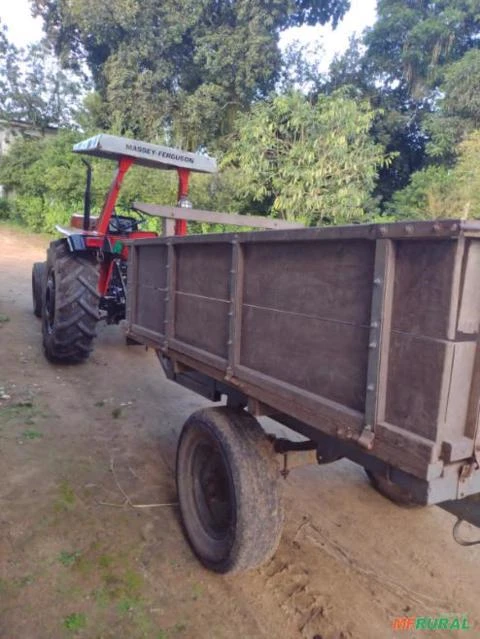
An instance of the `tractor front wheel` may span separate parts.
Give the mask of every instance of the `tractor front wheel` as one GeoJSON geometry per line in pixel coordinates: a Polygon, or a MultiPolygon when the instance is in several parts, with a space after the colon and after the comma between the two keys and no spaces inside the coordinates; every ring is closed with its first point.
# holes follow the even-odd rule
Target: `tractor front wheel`
{"type": "Polygon", "coordinates": [[[42,327],[44,352],[48,360],[54,362],[77,363],[86,359],[92,350],[99,313],[99,295],[97,291],[98,277],[98,268],[95,256],[71,253],[65,240],[59,240],[51,243],[48,251],[42,303],[42,327]]]}

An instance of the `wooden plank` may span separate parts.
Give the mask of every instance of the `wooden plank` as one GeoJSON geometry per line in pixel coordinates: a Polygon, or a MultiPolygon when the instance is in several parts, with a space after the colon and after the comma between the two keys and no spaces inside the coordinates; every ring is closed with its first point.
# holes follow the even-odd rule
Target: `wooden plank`
{"type": "Polygon", "coordinates": [[[442,412],[439,416],[438,424],[439,434],[439,439],[453,441],[462,439],[465,433],[469,403],[470,390],[472,382],[476,350],[476,342],[460,342],[453,344],[449,350],[451,355],[445,363],[445,381],[447,386],[441,395],[446,399],[440,403],[442,412]]]}
{"type": "Polygon", "coordinates": [[[455,250],[450,287],[450,303],[449,312],[446,319],[448,319],[446,337],[451,340],[455,339],[457,332],[458,315],[459,311],[463,269],[464,268],[465,242],[464,236],[462,234],[455,243],[455,250]]]}
{"type": "Polygon", "coordinates": [[[469,242],[466,251],[466,261],[461,302],[458,317],[458,326],[456,327],[459,333],[470,335],[478,335],[480,322],[480,242],[469,242]]]}
{"type": "Polygon", "coordinates": [[[229,333],[228,338],[228,360],[229,374],[234,374],[235,368],[240,359],[242,319],[243,290],[244,286],[244,257],[242,245],[236,240],[232,246],[232,265],[230,283],[229,333]]]}
{"type": "MultiPolygon", "coordinates": [[[[253,244],[257,243],[302,242],[340,240],[359,240],[363,239],[374,241],[378,239],[422,239],[426,241],[427,247],[431,242],[436,243],[442,239],[456,240],[467,228],[469,237],[477,237],[476,232],[480,233],[480,222],[466,222],[462,220],[447,220],[443,221],[401,223],[377,224],[359,224],[353,225],[277,230],[265,230],[261,232],[246,231],[240,234],[239,242],[253,244]]],[[[171,239],[176,243],[191,244],[209,242],[231,242],[235,237],[236,233],[213,233],[206,235],[177,236],[171,239]]],[[[147,238],[135,240],[135,245],[154,245],[163,243],[167,240],[161,238],[147,238]]],[[[180,209],[182,213],[179,218],[185,219],[185,209],[180,209]]]]}
{"type": "Polygon", "coordinates": [[[452,348],[452,344],[446,341],[426,339],[409,334],[392,331],[390,341],[389,364],[387,388],[386,421],[408,431],[416,433],[429,440],[436,441],[438,433],[437,426],[441,397],[442,383],[445,359],[448,350],[452,348]]]}
{"type": "Polygon", "coordinates": [[[246,382],[259,387],[262,391],[257,394],[257,399],[281,412],[301,420],[305,419],[310,424],[323,431],[345,439],[357,439],[363,426],[364,418],[363,413],[351,409],[316,393],[312,393],[242,365],[238,365],[233,383],[241,385],[246,382]]]}
{"type": "Polygon", "coordinates": [[[168,246],[167,264],[166,266],[167,288],[165,296],[165,304],[166,308],[165,317],[165,328],[166,344],[168,344],[168,340],[172,339],[175,334],[175,309],[176,297],[175,293],[176,289],[177,271],[177,267],[176,248],[174,244],[170,242],[168,246]]]}
{"type": "Polygon", "coordinates": [[[398,242],[396,254],[396,280],[394,296],[392,330],[406,333],[443,339],[450,339],[450,314],[455,263],[457,259],[457,243],[450,240],[440,240],[436,242],[424,240],[398,242]]]}
{"type": "Polygon", "coordinates": [[[137,288],[138,310],[135,319],[135,323],[159,335],[164,334],[165,328],[165,317],[166,307],[165,300],[167,289],[157,289],[152,287],[138,286],[137,288]]]}
{"type": "Polygon", "coordinates": [[[232,214],[234,213],[215,212],[190,208],[171,207],[138,202],[134,202],[133,209],[145,214],[174,220],[181,219],[192,221],[258,228],[269,229],[287,229],[304,228],[303,224],[261,216],[232,214]]]}
{"type": "Polygon", "coordinates": [[[175,339],[184,343],[226,359],[228,355],[228,320],[229,302],[224,300],[212,299],[204,297],[194,296],[177,291],[175,302],[175,339]]]}
{"type": "Polygon", "coordinates": [[[193,364],[192,369],[202,372],[206,372],[212,368],[216,371],[221,371],[222,375],[217,379],[224,379],[227,363],[226,358],[220,357],[214,354],[181,341],[181,340],[175,338],[169,341],[168,349],[164,352],[169,355],[178,353],[189,357],[189,361],[193,364]],[[211,368],[207,369],[201,366],[202,364],[211,368]]]}
{"type": "Polygon", "coordinates": [[[390,345],[390,338],[395,270],[395,247],[392,241],[384,239],[376,241],[376,247],[370,327],[365,414],[366,428],[374,432],[376,422],[385,420],[386,392],[386,381],[388,373],[388,360],[390,345]]]}
{"type": "Polygon", "coordinates": [[[205,243],[201,245],[176,245],[177,263],[177,271],[176,290],[185,293],[227,301],[230,301],[230,277],[232,253],[232,243],[219,243],[213,244],[205,243]]]}
{"type": "Polygon", "coordinates": [[[245,280],[244,303],[249,305],[333,321],[360,326],[369,326],[375,251],[374,243],[364,240],[313,242],[305,243],[295,241],[274,243],[244,244],[245,266],[245,280]]]}
{"type": "Polygon", "coordinates": [[[240,363],[248,368],[340,403],[352,409],[364,412],[368,347],[368,326],[362,327],[322,320],[317,318],[244,305],[242,325],[243,334],[240,363]]]}
{"type": "Polygon", "coordinates": [[[136,340],[142,343],[155,349],[159,349],[163,347],[164,343],[164,335],[148,329],[143,326],[134,323],[128,327],[127,336],[131,337],[136,340]]]}
{"type": "Polygon", "coordinates": [[[127,330],[131,329],[132,324],[136,322],[137,297],[138,283],[139,285],[138,272],[137,247],[132,246],[129,248],[127,272],[127,293],[126,308],[127,330]]]}
{"type": "Polygon", "coordinates": [[[174,219],[171,219],[166,218],[162,219],[162,235],[163,237],[174,236],[175,234],[175,228],[176,224],[174,219]]]}
{"type": "Polygon", "coordinates": [[[145,286],[155,288],[165,288],[167,277],[165,266],[167,261],[167,245],[160,245],[158,246],[145,246],[138,250],[136,255],[137,267],[136,277],[135,281],[137,286],[145,286]]]}
{"type": "Polygon", "coordinates": [[[438,449],[435,443],[416,434],[407,432],[388,423],[380,423],[376,425],[373,446],[370,452],[393,466],[418,477],[427,479],[440,474],[442,469],[442,464],[437,462],[438,454],[438,449]]]}
{"type": "Polygon", "coordinates": [[[465,428],[465,436],[474,439],[477,435],[479,439],[478,445],[480,449],[480,338],[477,339],[476,348],[475,359],[472,378],[470,388],[470,392],[469,403],[465,428]]]}

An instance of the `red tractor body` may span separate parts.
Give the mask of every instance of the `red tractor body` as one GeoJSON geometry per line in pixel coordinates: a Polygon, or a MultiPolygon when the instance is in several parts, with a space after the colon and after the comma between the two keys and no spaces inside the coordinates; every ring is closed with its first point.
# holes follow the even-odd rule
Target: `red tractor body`
{"type": "MultiPolygon", "coordinates": [[[[177,206],[191,207],[187,197],[190,172],[212,173],[216,171],[215,160],[207,156],[105,134],[101,134],[74,145],[73,152],[117,161],[117,168],[99,217],[90,216],[90,191],[91,169],[88,164],[84,214],[72,216],[70,228],[56,227],[65,237],[50,244],[46,263],[35,263],[32,273],[34,313],[42,319],[43,344],[46,356],[53,361],[83,361],[91,353],[97,321],[101,318],[112,324],[125,318],[128,241],[141,238],[155,237],[156,233],[139,230],[140,219],[115,213],[115,207],[123,180],[128,170],[135,164],[152,168],[177,171],[179,181],[177,206]]],[[[175,223],[175,235],[186,235],[186,221],[178,218],[175,223]]]]}

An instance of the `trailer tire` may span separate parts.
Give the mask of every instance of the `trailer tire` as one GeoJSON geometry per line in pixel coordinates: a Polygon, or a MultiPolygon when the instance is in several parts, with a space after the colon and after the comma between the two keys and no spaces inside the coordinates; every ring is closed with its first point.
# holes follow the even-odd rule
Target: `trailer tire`
{"type": "Polygon", "coordinates": [[[409,490],[391,481],[386,477],[372,471],[365,469],[367,475],[373,488],[384,497],[398,505],[407,508],[417,508],[421,507],[421,504],[416,503],[409,490]]]}
{"type": "Polygon", "coordinates": [[[96,335],[96,326],[99,317],[98,270],[96,260],[88,254],[71,253],[65,240],[58,240],[50,244],[47,254],[46,272],[42,308],[42,322],[43,344],[45,355],[50,362],[77,363],[87,359],[93,347],[93,341],[96,335]]]}
{"type": "Polygon", "coordinates": [[[275,553],[280,539],[283,523],[283,511],[279,489],[279,470],[272,446],[258,422],[246,412],[225,407],[217,407],[196,411],[184,424],[177,449],[176,474],[178,496],[183,527],[188,541],[194,552],[206,567],[218,573],[237,573],[258,567],[275,553]]]}
{"type": "Polygon", "coordinates": [[[46,274],[46,262],[34,262],[32,269],[32,290],[33,310],[35,317],[41,318],[42,314],[42,303],[44,283],[46,274]]]}

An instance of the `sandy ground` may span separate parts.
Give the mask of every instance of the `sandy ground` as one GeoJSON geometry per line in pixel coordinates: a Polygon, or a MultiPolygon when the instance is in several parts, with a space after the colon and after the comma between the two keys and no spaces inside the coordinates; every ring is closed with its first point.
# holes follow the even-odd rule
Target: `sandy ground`
{"type": "Polygon", "coordinates": [[[121,488],[135,504],[171,503],[176,501],[173,471],[176,439],[186,417],[206,402],[165,379],[153,353],[125,345],[120,327],[102,327],[93,356],[86,364],[74,367],[51,366],[42,356],[40,326],[31,309],[30,275],[32,262],[43,258],[47,240],[2,226],[0,230],[0,559],[0,639],[53,639],[74,636],[93,638],[202,639],[388,639],[392,637],[480,637],[480,548],[461,548],[451,539],[452,517],[438,508],[404,510],[388,502],[370,487],[361,468],[346,461],[295,470],[283,484],[286,512],[285,530],[277,555],[260,570],[235,577],[221,577],[202,569],[181,534],[176,506],[134,509],[125,504],[121,488]],[[446,613],[467,616],[471,631],[393,632],[391,623],[396,616],[435,616],[446,613]]]}

